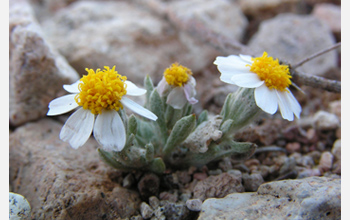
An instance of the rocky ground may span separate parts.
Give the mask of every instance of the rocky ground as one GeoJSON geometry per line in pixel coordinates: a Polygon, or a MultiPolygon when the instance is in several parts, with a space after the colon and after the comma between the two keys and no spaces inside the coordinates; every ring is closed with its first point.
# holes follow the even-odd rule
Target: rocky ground
{"type": "MultiPolygon", "coordinates": [[[[214,0],[168,1],[163,0],[99,1],[11,0],[9,9],[10,51],[10,99],[9,183],[10,191],[23,195],[29,201],[32,210],[30,219],[282,219],[340,219],[341,202],[341,94],[305,85],[297,84],[305,93],[292,89],[303,109],[300,119],[290,122],[282,119],[278,113],[272,116],[264,115],[253,124],[238,132],[235,137],[239,141],[247,141],[255,143],[259,146],[253,156],[243,161],[238,158],[225,158],[202,167],[191,167],[185,170],[169,170],[160,176],[150,173],[117,171],[100,161],[96,150],[99,144],[92,138],[77,151],[59,139],[59,132],[68,115],[46,118],[48,102],[65,93],[61,85],[75,82],[85,72],[85,68],[101,68],[116,65],[118,71],[132,81],[142,86],[144,75],[149,74],[155,83],[159,81],[165,68],[174,62],[178,62],[192,70],[197,81],[197,97],[200,102],[193,107],[196,114],[207,108],[212,115],[219,113],[227,94],[237,89],[218,80],[220,75],[213,63],[216,56],[242,53],[251,54],[260,54],[264,51],[293,65],[303,59],[340,41],[340,1],[334,0],[313,1],[279,0],[234,0],[218,1],[214,0]]],[[[336,49],[302,65],[298,70],[303,73],[341,81],[340,62],[341,49],[336,49]]]]}

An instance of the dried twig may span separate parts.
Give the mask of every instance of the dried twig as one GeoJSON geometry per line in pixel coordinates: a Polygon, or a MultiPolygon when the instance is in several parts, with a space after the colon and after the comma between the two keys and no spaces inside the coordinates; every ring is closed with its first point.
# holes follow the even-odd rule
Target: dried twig
{"type": "Polygon", "coordinates": [[[293,78],[293,82],[298,83],[296,84],[301,84],[325,90],[332,92],[341,93],[341,82],[334,80],[324,79],[326,78],[310,75],[309,75],[302,73],[302,74],[295,70],[296,69],[291,68],[290,70],[293,78]]]}
{"type": "Polygon", "coordinates": [[[291,68],[295,69],[299,67],[305,63],[325,53],[337,48],[341,46],[341,42],[339,42],[335,44],[330,47],[316,53],[302,60],[296,64],[292,65],[291,68]]]}

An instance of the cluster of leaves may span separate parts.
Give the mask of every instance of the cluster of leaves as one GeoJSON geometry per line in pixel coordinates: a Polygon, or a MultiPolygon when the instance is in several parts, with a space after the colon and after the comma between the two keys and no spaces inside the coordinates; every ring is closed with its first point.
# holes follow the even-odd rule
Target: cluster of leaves
{"type": "Polygon", "coordinates": [[[192,105],[188,103],[181,109],[175,109],[166,103],[166,97],[161,97],[158,92],[149,76],[145,76],[144,86],[147,91],[145,107],[157,115],[158,119],[153,121],[131,115],[128,118],[123,110],[119,111],[125,126],[127,137],[126,143],[122,151],[118,152],[108,152],[101,149],[98,150],[100,156],[106,163],[117,169],[126,171],[135,170],[139,170],[148,171],[161,174],[168,168],[183,168],[191,166],[202,166],[212,161],[217,160],[226,156],[234,155],[238,158],[244,159],[252,155],[256,149],[256,145],[251,143],[241,143],[233,141],[233,136],[236,131],[247,124],[259,114],[260,110],[255,103],[252,89],[240,89],[236,93],[228,95],[220,115],[209,117],[207,111],[203,111],[197,118],[192,112],[192,105]]]}

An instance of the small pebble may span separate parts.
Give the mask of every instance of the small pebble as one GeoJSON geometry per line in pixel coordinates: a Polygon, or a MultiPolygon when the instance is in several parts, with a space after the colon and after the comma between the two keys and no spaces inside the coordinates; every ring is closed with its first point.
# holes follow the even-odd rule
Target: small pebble
{"type": "Polygon", "coordinates": [[[165,191],[163,193],[162,191],[159,195],[159,199],[162,200],[166,200],[172,202],[177,202],[178,198],[177,192],[173,193],[172,193],[165,191]]]}
{"type": "Polygon", "coordinates": [[[321,174],[320,170],[316,168],[312,169],[306,168],[308,169],[305,169],[299,172],[297,177],[298,179],[302,179],[307,177],[316,176],[321,176],[321,174]]]}
{"type": "Polygon", "coordinates": [[[149,199],[149,203],[152,208],[155,209],[158,207],[159,207],[159,199],[155,196],[151,196],[149,199]]]}
{"type": "Polygon", "coordinates": [[[265,165],[261,165],[259,168],[259,170],[263,178],[266,178],[269,174],[269,170],[270,168],[269,167],[265,165]]]}
{"type": "Polygon", "coordinates": [[[260,161],[257,159],[249,159],[245,161],[244,164],[248,167],[255,165],[253,166],[259,166],[260,165],[260,161]]]}
{"type": "Polygon", "coordinates": [[[330,112],[338,116],[339,119],[341,119],[341,100],[338,100],[334,101],[329,104],[330,112]]]}
{"type": "Polygon", "coordinates": [[[158,207],[158,208],[154,210],[154,216],[151,218],[154,218],[156,220],[165,220],[166,218],[164,215],[164,207],[158,207]]]}
{"type": "Polygon", "coordinates": [[[312,158],[315,164],[319,164],[319,161],[321,156],[321,152],[314,150],[316,151],[313,151],[307,154],[309,156],[312,158]]]}
{"type": "Polygon", "coordinates": [[[340,160],[341,158],[341,139],[337,139],[334,143],[331,151],[336,160],[340,160]]]}
{"type": "Polygon", "coordinates": [[[239,179],[243,178],[242,177],[242,172],[239,170],[232,169],[228,171],[227,172],[227,173],[239,179]]]}
{"type": "Polygon", "coordinates": [[[205,173],[194,173],[193,178],[199,180],[203,180],[207,178],[209,176],[205,173]]]}
{"type": "Polygon", "coordinates": [[[321,156],[318,168],[319,168],[319,169],[322,173],[325,172],[330,171],[332,167],[333,161],[333,156],[330,152],[326,151],[321,154],[321,156]]]}
{"type": "Polygon", "coordinates": [[[129,219],[132,220],[143,220],[143,217],[140,215],[136,215],[138,216],[133,216],[129,219]]]}
{"type": "Polygon", "coordinates": [[[243,174],[242,180],[243,178],[243,184],[246,191],[254,192],[258,189],[260,185],[264,183],[264,180],[260,173],[255,173],[251,174],[243,174]]]}
{"type": "Polygon", "coordinates": [[[209,170],[208,173],[210,175],[217,175],[222,174],[222,170],[221,169],[218,169],[214,170],[209,170]]]}
{"type": "Polygon", "coordinates": [[[307,138],[309,142],[313,143],[317,141],[317,133],[315,129],[313,128],[311,128],[307,130],[306,135],[307,138]]]}
{"type": "Polygon", "coordinates": [[[324,111],[320,110],[315,114],[313,118],[313,122],[315,126],[316,129],[321,130],[332,130],[337,128],[340,126],[340,122],[337,116],[334,114],[324,111]]]}
{"type": "Polygon", "coordinates": [[[191,200],[187,200],[186,203],[187,208],[192,211],[199,211],[201,210],[202,202],[200,199],[189,199],[191,200]]]}
{"type": "Polygon", "coordinates": [[[293,153],[299,151],[301,146],[300,147],[300,143],[296,142],[291,142],[293,143],[289,143],[286,145],[286,149],[288,153],[293,153]]]}
{"type": "Polygon", "coordinates": [[[339,160],[337,161],[333,164],[332,171],[334,173],[340,175],[341,173],[341,161],[339,160]]]}
{"type": "Polygon", "coordinates": [[[135,183],[135,179],[132,173],[129,173],[123,180],[123,184],[122,182],[123,187],[128,188],[129,188],[135,183]]]}
{"type": "Polygon", "coordinates": [[[153,214],[153,210],[152,209],[147,203],[143,202],[142,201],[140,209],[142,217],[145,219],[151,218],[153,214]]]}

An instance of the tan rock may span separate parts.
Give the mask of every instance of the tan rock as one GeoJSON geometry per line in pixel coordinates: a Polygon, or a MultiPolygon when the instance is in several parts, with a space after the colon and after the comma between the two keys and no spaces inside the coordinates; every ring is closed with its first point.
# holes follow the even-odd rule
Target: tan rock
{"type": "Polygon", "coordinates": [[[47,42],[45,36],[42,32],[41,28],[34,17],[32,9],[28,2],[24,0],[14,0],[10,2],[9,13],[9,21],[10,37],[9,48],[10,52],[9,63],[9,118],[11,126],[17,126],[29,121],[38,119],[46,115],[49,102],[64,92],[62,85],[72,83],[79,79],[78,75],[62,56],[56,52],[54,47],[47,42]]]}
{"type": "Polygon", "coordinates": [[[96,141],[92,138],[83,146],[77,150],[72,149],[69,145],[63,142],[58,138],[62,124],[58,123],[51,119],[43,119],[34,123],[29,123],[16,129],[10,136],[9,143],[10,147],[9,152],[9,163],[10,185],[14,192],[18,193],[26,197],[30,204],[32,209],[32,219],[115,219],[128,217],[136,214],[141,201],[137,192],[126,189],[120,186],[123,180],[121,172],[107,166],[100,160],[96,150],[98,145],[96,141]]]}
{"type": "Polygon", "coordinates": [[[240,177],[236,177],[232,175],[225,173],[215,176],[210,176],[207,178],[197,183],[194,189],[193,194],[193,198],[196,199],[204,200],[208,198],[221,198],[231,193],[236,192],[244,192],[244,187],[242,186],[241,179],[240,177]]]}
{"type": "MultiPolygon", "coordinates": [[[[72,66],[81,74],[85,74],[85,68],[102,68],[106,65],[111,66],[116,65],[116,70],[121,74],[126,76],[135,83],[142,84],[145,77],[148,73],[156,84],[161,78],[164,70],[175,61],[189,68],[195,73],[212,64],[216,56],[220,55],[218,51],[186,33],[177,29],[168,21],[145,6],[141,7],[128,1],[79,1],[73,3],[68,7],[61,9],[49,19],[43,21],[44,31],[57,46],[62,54],[66,57],[72,66]]],[[[218,1],[210,0],[203,4],[192,1],[171,2],[163,5],[164,9],[185,19],[189,16],[194,16],[194,19],[213,29],[231,37],[240,38],[244,32],[247,22],[245,17],[235,5],[225,1],[218,1]]],[[[155,4],[160,4],[160,1],[150,1],[155,4]]]]}

